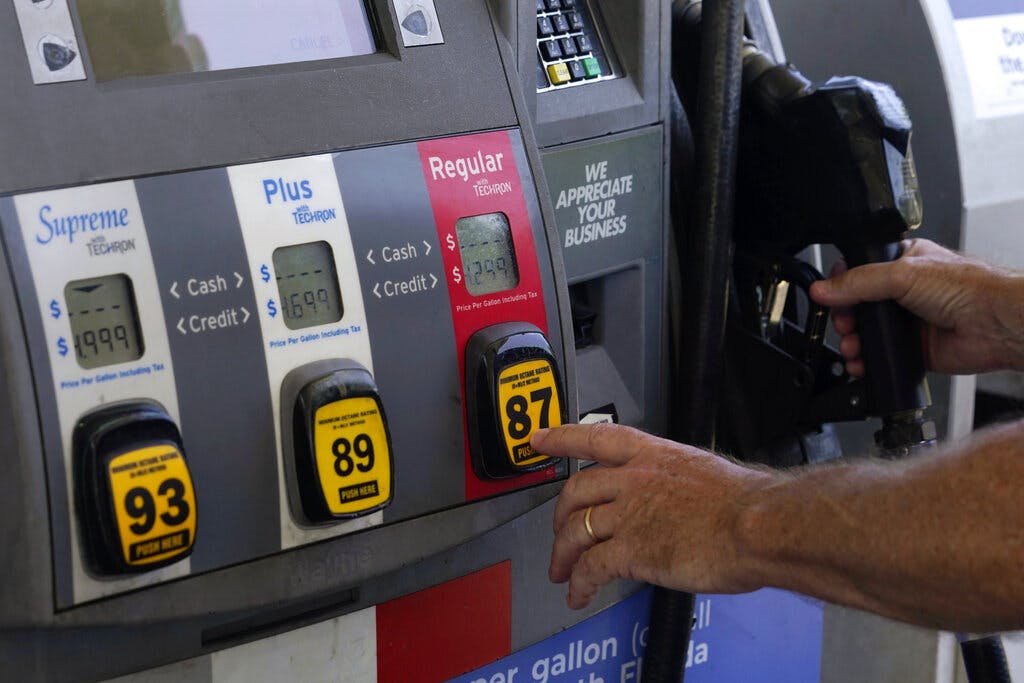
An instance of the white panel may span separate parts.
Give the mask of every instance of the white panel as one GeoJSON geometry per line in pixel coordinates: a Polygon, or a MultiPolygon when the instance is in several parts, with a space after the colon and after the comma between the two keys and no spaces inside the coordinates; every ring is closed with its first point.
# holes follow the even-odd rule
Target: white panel
{"type": "Polygon", "coordinates": [[[212,683],[280,683],[284,681],[300,681],[311,683],[344,681],[348,683],[375,683],[377,679],[376,662],[376,609],[372,607],[348,615],[212,654],[212,683]]]}
{"type": "Polygon", "coordinates": [[[66,0],[13,0],[22,33],[27,59],[34,84],[56,83],[86,79],[80,48],[77,41],[66,0]],[[51,59],[47,61],[47,50],[50,50],[51,59]]]}
{"type": "Polygon", "coordinates": [[[1024,113],[1024,13],[967,18],[955,20],[955,26],[969,79],[976,118],[983,119],[1014,115],[1024,113]]]}
{"type": "Polygon", "coordinates": [[[131,399],[150,399],[159,402],[175,422],[180,424],[175,382],[162,305],[148,240],[133,181],[120,182],[18,196],[14,200],[37,293],[58,406],[70,511],[74,592],[76,603],[136,588],[189,574],[188,560],[126,579],[98,581],[87,575],[83,567],[74,501],[71,450],[72,429],[84,413],[105,404],[131,399]],[[68,281],[121,273],[130,277],[133,286],[145,351],[139,360],[87,370],[77,363],[63,291],[68,281]]]}
{"type": "MultiPolygon", "coordinates": [[[[250,263],[263,338],[275,419],[280,415],[280,387],[287,372],[303,365],[324,359],[350,359],[359,363],[372,373],[373,366],[362,293],[347,221],[331,155],[319,155],[229,168],[228,172],[250,263]],[[280,247],[324,240],[332,247],[345,315],[338,322],[300,330],[289,330],[282,316],[272,258],[274,250],[280,247]]],[[[281,425],[274,419],[278,456],[282,548],[288,548],[381,524],[384,515],[378,512],[343,523],[316,529],[299,527],[290,515],[281,450],[281,425]]]]}

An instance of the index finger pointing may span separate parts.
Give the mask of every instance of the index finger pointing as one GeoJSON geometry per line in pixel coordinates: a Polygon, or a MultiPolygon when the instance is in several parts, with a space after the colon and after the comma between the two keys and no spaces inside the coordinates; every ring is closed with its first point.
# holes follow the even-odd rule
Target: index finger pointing
{"type": "Polygon", "coordinates": [[[618,466],[629,462],[653,437],[633,428],[616,424],[603,423],[587,425],[565,425],[546,430],[539,430],[531,437],[531,444],[536,451],[550,456],[574,458],[595,461],[607,466],[618,466]]]}

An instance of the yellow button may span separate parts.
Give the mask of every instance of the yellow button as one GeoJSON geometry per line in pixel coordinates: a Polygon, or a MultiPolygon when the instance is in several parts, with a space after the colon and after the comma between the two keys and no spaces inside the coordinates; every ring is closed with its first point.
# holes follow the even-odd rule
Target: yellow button
{"type": "Polygon", "coordinates": [[[530,436],[537,429],[561,425],[561,410],[554,373],[549,362],[542,359],[527,361],[509,366],[500,372],[498,382],[498,406],[502,413],[503,436],[508,456],[515,467],[527,467],[543,460],[547,457],[536,452],[529,443],[530,436]]]}
{"type": "Polygon", "coordinates": [[[196,505],[194,489],[186,461],[175,445],[163,444],[143,447],[117,456],[110,460],[107,470],[124,562],[131,567],[167,561],[189,553],[193,544],[196,530],[196,505]]]}
{"type": "Polygon", "coordinates": [[[550,80],[554,85],[558,85],[571,81],[571,75],[566,63],[557,63],[548,66],[547,69],[550,80]]]}
{"type": "Polygon", "coordinates": [[[384,421],[377,401],[372,397],[354,397],[328,403],[316,410],[314,418],[314,436],[316,467],[320,486],[328,508],[333,515],[353,515],[380,507],[391,499],[391,455],[384,421]]]}

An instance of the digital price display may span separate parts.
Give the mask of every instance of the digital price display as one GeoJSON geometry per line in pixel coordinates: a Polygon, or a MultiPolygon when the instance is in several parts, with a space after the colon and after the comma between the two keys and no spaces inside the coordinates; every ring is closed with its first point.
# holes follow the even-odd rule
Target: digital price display
{"type": "Polygon", "coordinates": [[[295,330],[337,322],[343,316],[343,308],[332,249],[326,241],[315,242],[278,248],[273,252],[273,262],[284,321],[288,329],[295,330]]]}
{"type": "Polygon", "coordinates": [[[473,296],[486,295],[515,288],[519,283],[519,272],[508,218],[503,212],[460,218],[455,224],[467,290],[473,296]]]}
{"type": "Polygon", "coordinates": [[[85,370],[136,360],[142,356],[144,348],[131,280],[124,273],[73,281],[65,285],[64,294],[77,362],[85,370]]]}

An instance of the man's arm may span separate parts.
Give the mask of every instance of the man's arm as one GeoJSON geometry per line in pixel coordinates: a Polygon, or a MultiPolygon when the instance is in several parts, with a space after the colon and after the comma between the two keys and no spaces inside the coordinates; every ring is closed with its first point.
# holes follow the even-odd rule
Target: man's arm
{"type": "Polygon", "coordinates": [[[770,585],[926,626],[965,631],[988,631],[1024,628],[1024,425],[1018,423],[978,435],[965,443],[901,462],[855,461],[777,472],[744,467],[712,454],[615,425],[567,426],[537,434],[532,444],[543,453],[596,460],[606,466],[588,469],[571,478],[556,507],[556,536],[549,573],[553,581],[569,581],[568,605],[585,607],[598,587],[617,577],[633,578],[692,592],[742,592],[770,585]],[[599,543],[588,536],[583,519],[589,506],[594,506],[591,521],[599,543]]]}

